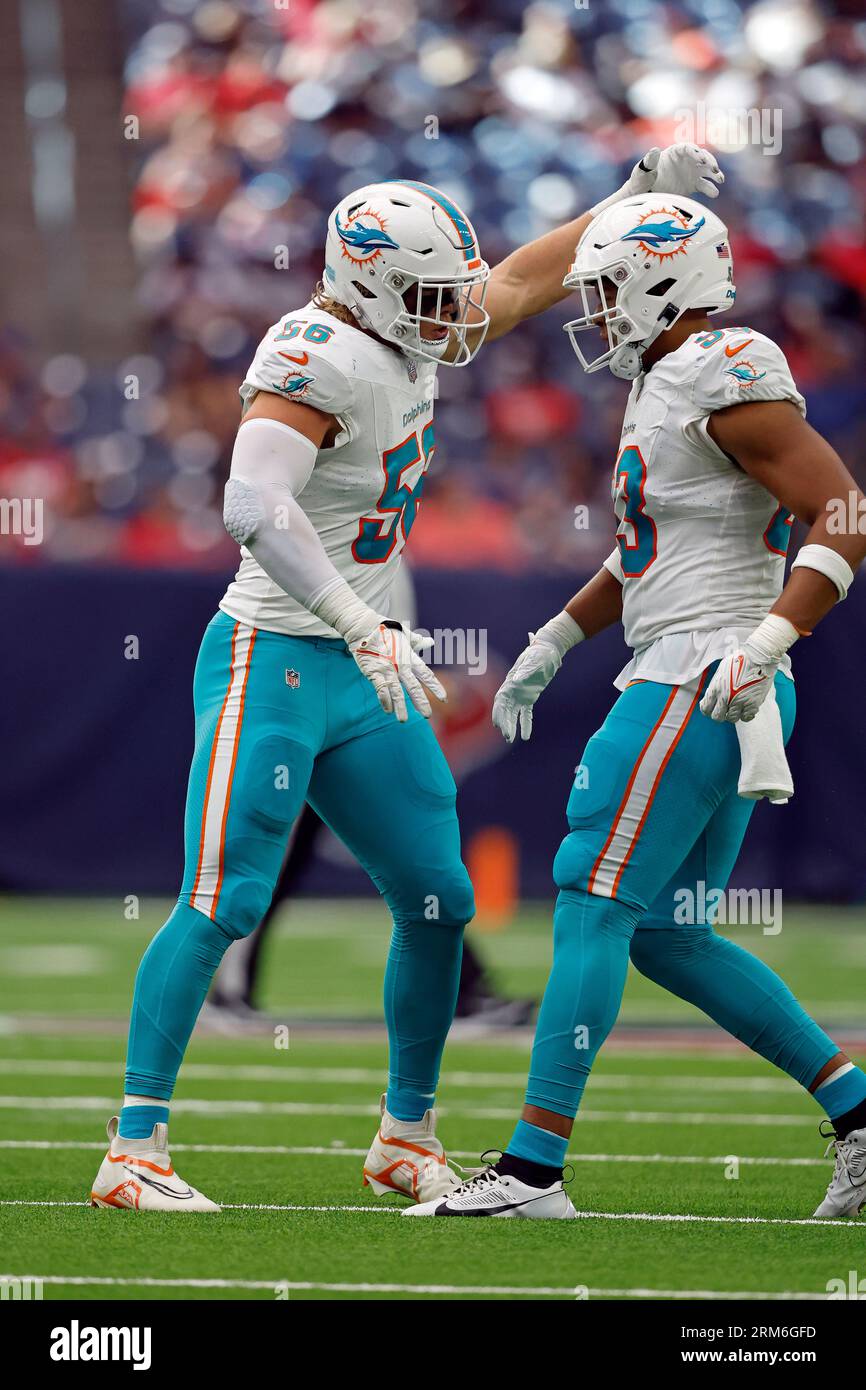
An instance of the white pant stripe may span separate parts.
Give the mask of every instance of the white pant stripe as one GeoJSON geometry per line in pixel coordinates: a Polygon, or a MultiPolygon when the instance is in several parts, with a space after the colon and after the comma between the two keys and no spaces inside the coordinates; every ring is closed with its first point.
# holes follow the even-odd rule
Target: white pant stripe
{"type": "Polygon", "coordinates": [[[670,701],[661,720],[644,747],[634,771],[628,793],[617,812],[610,835],[591,872],[588,887],[592,894],[615,898],[620,873],[630,856],[639,836],[643,821],[654,796],[665,760],[683,729],[696,699],[695,691],[679,688],[670,701]]]}
{"type": "Polygon", "coordinates": [[[250,654],[255,636],[255,629],[238,623],[235,630],[232,665],[228,692],[215,733],[215,747],[203,810],[203,826],[196,881],[190,902],[193,907],[212,918],[215,914],[222,874],[223,826],[230,796],[236,745],[239,736],[243,697],[250,654]]]}

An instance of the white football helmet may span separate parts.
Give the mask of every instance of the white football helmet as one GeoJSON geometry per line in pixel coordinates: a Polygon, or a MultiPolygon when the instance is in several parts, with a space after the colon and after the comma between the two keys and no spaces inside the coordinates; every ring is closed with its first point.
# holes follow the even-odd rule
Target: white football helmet
{"type": "Polygon", "coordinates": [[[489,268],[480,255],[474,229],[460,207],[432,186],[407,180],[396,180],[363,186],[343,199],[329,216],[324,283],[329,294],[348,307],[363,326],[409,355],[440,361],[456,338],[457,352],[448,365],[466,365],[479,350],[490,321],[483,307],[489,268]],[[433,336],[421,336],[425,326],[433,336]]]}
{"type": "Polygon", "coordinates": [[[563,283],[581,294],[583,314],[563,326],[585,371],[594,372],[607,364],[617,377],[631,381],[641,372],[643,351],[687,310],[700,308],[711,314],[726,311],[734,302],[733,264],[726,225],[711,211],[688,197],[650,193],[628,198],[608,208],[589,224],[577,247],[574,262],[563,283]],[[577,335],[603,327],[608,339],[608,348],[590,360],[583,352],[577,335]]]}

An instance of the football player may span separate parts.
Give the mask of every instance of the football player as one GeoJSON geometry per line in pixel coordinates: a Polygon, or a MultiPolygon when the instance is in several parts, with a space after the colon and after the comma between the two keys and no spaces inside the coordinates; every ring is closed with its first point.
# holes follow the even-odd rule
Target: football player
{"type": "Polygon", "coordinates": [[[781,801],[788,771],[782,746],[792,732],[795,698],[788,653],[843,599],[866,550],[866,538],[836,529],[834,500],[858,496],[855,482],[834,450],[805,422],[805,405],[778,345],[750,327],[716,327],[709,317],[732,308],[735,293],[728,231],[717,216],[691,199],[644,197],[623,200],[594,219],[580,240],[566,284],[580,295],[580,315],[566,326],[582,366],[632,381],[611,487],[618,524],[615,549],[589,583],[532,636],[496,695],[492,718],[508,741],[530,738],[534,704],[572,648],[619,621],[634,655],[615,683],[621,694],[583,754],[567,807],[568,831],[556,857],[553,966],[539,1015],[524,1111],[502,1158],[449,1194],[411,1209],[411,1214],[567,1218],[576,1215],[561,1180],[568,1141],[591,1066],[619,1011],[629,958],[643,974],[694,1005],[813,1094],[830,1121],[836,1168],[818,1217],[854,1215],[866,1201],[866,1077],[806,1013],[774,970],[714,930],[713,915],[700,906],[726,885],[755,803],[737,790],[749,766],[749,736],[772,768],[764,777],[781,801]],[[794,515],[810,528],[785,584],[785,555],[794,515]],[[583,344],[600,329],[603,343],[595,356],[583,344]]]}
{"type": "MultiPolygon", "coordinates": [[[[109,1124],[110,1147],[92,1188],[98,1206],[212,1213],[217,1206],[173,1172],[166,1143],[169,1102],[181,1061],[214,972],[229,944],[253,930],[268,906],[298,811],[306,800],[366,869],[390,907],[394,925],[384,989],[391,1062],[380,1127],[363,1170],[375,1193],[396,1190],[420,1201],[458,1185],[435,1133],[433,1107],[442,1050],[454,1014],[463,930],[474,912],[472,888],[461,858],[453,779],[429,724],[430,702],[445,692],[420,655],[420,641],[390,611],[390,591],[415,519],[434,446],[433,416],[437,367],[468,365],[482,345],[567,296],[562,279],[591,213],[518,250],[490,272],[466,215],[445,193],[424,184],[399,180],[366,186],[342,199],[329,218],[324,276],[308,304],[283,314],[263,338],[242,386],[243,411],[225,493],[225,525],[241,548],[241,565],[203,639],[194,680],[196,734],[185,820],[186,866],[178,904],[144,953],[134,989],[123,1109],[109,1124]]],[[[694,145],[649,152],[601,209],[642,190],[716,195],[721,176],[714,158],[694,145]]]]}
{"type": "MultiPolygon", "coordinates": [[[[223,957],[200,1017],[224,1033],[241,1033],[269,1023],[255,1003],[262,972],[263,945],[282,909],[295,895],[298,883],[313,859],[325,826],[309,804],[305,804],[289,833],[287,853],[269,906],[257,929],[234,942],[223,957]]],[[[499,994],[476,946],[464,937],[454,1017],[472,1020],[474,1028],[524,1027],[536,1013],[537,999],[510,999],[499,994]]],[[[390,597],[391,611],[414,628],[417,620],[415,588],[409,566],[405,559],[397,572],[390,597]]]]}

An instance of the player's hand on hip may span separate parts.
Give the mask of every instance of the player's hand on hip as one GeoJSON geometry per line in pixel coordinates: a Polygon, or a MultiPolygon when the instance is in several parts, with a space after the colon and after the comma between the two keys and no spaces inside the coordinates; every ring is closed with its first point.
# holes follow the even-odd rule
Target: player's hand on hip
{"type": "Polygon", "coordinates": [[[772,687],[779,663],[762,660],[755,651],[750,651],[748,642],[721,661],[701,701],[700,708],[703,714],[716,721],[725,722],[749,722],[754,719],[772,687]]]}
{"type": "Polygon", "coordinates": [[[716,198],[725,177],[713,155],[707,150],[691,143],[679,143],[662,149],[654,148],[647,152],[634,168],[628,183],[629,195],[653,192],[685,196],[700,194],[709,198],[716,198]]]}
{"type": "Polygon", "coordinates": [[[776,673],[784,656],[801,634],[799,629],[786,618],[771,611],[734,652],[721,661],[701,702],[701,711],[714,720],[732,722],[749,722],[754,719],[773,685],[776,673]]]}
{"type": "Polygon", "coordinates": [[[383,619],[366,635],[348,643],[349,649],[361,672],[373,685],[382,708],[388,713],[393,713],[401,723],[408,719],[406,696],[424,717],[429,718],[432,710],[428,693],[440,701],[446,700],[447,696],[443,686],[418,653],[432,644],[432,639],[411,632],[398,622],[383,619]]]}

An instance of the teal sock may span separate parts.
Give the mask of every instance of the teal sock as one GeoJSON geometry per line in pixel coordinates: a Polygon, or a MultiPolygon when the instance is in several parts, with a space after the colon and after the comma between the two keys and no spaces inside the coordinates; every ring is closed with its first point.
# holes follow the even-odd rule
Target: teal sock
{"type": "Polygon", "coordinates": [[[422,1094],[417,1090],[396,1088],[389,1085],[386,1094],[386,1110],[396,1119],[405,1123],[412,1123],[419,1122],[423,1119],[424,1115],[433,1105],[435,1098],[433,1094],[422,1094]]]}
{"type": "Polygon", "coordinates": [[[146,1139],[151,1136],[154,1126],[158,1123],[169,1123],[169,1107],[157,1105],[126,1105],[121,1109],[118,1128],[118,1135],[125,1139],[146,1139]]]}
{"type": "Polygon", "coordinates": [[[423,921],[394,924],[385,976],[384,999],[389,1042],[389,1071],[386,1104],[389,1113],[402,1122],[417,1122],[433,1106],[444,1044],[454,1016],[462,955],[462,926],[423,921]]]}
{"type": "Polygon", "coordinates": [[[824,1109],[829,1119],[833,1121],[862,1104],[866,1099],[866,1075],[861,1068],[852,1063],[840,1068],[813,1092],[814,1098],[824,1109]]]}
{"type": "Polygon", "coordinates": [[[525,1121],[519,1120],[506,1150],[507,1154],[550,1167],[562,1169],[565,1163],[569,1140],[525,1121]]]}

